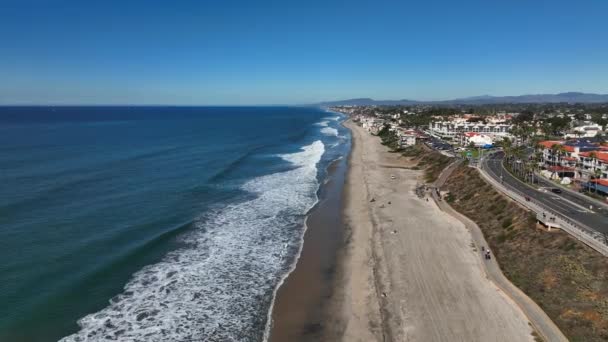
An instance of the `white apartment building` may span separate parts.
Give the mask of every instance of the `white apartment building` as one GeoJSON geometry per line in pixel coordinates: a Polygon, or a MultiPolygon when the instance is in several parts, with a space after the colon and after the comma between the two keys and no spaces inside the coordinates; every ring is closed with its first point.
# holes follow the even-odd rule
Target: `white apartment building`
{"type": "Polygon", "coordinates": [[[589,122],[583,125],[572,128],[571,132],[564,134],[564,138],[568,139],[569,138],[578,138],[576,137],[590,138],[594,137],[601,131],[602,127],[598,124],[589,122]]]}
{"type": "Polygon", "coordinates": [[[383,128],[385,120],[371,117],[362,117],[360,120],[364,129],[373,134],[378,134],[381,129],[383,128]]]}
{"type": "Polygon", "coordinates": [[[456,138],[460,145],[464,146],[468,146],[472,144],[476,147],[482,147],[489,146],[493,145],[493,139],[489,136],[481,133],[471,132],[467,132],[456,135],[456,138]]]}
{"type": "Polygon", "coordinates": [[[608,178],[608,148],[605,146],[594,145],[583,141],[543,141],[538,144],[542,148],[544,165],[546,169],[556,173],[560,176],[567,176],[577,179],[588,180],[595,176],[604,179],[608,178]],[[561,148],[554,150],[553,147],[557,145],[561,148]]]}
{"type": "Polygon", "coordinates": [[[431,135],[445,139],[453,139],[460,133],[472,132],[481,133],[496,138],[510,137],[510,130],[513,125],[502,122],[489,122],[485,123],[481,122],[471,122],[463,120],[454,120],[450,121],[434,121],[430,123],[429,130],[431,135]]]}
{"type": "Polygon", "coordinates": [[[400,131],[398,132],[399,142],[399,147],[403,147],[412,146],[416,144],[417,135],[415,131],[411,130],[406,130],[404,131],[400,131]]]}

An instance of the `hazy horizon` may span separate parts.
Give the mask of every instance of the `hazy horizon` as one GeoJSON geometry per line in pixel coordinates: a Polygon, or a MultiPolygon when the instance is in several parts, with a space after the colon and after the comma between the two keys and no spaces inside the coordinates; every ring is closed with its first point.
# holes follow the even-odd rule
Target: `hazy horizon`
{"type": "Polygon", "coordinates": [[[51,107],[55,106],[76,107],[80,106],[87,107],[93,106],[122,107],[127,107],[131,106],[136,107],[270,107],[293,106],[313,106],[325,103],[362,99],[371,99],[375,101],[395,101],[406,100],[420,102],[437,102],[489,96],[490,97],[515,97],[520,96],[551,95],[567,93],[579,93],[599,95],[604,95],[608,96],[608,93],[594,92],[566,91],[562,91],[555,93],[516,94],[495,95],[493,94],[486,94],[472,95],[455,98],[421,99],[405,97],[393,98],[372,98],[368,96],[331,99],[327,99],[311,103],[254,103],[232,104],[202,104],[155,103],[80,103],[0,103],[0,107],[9,107],[46,106],[51,107]]]}

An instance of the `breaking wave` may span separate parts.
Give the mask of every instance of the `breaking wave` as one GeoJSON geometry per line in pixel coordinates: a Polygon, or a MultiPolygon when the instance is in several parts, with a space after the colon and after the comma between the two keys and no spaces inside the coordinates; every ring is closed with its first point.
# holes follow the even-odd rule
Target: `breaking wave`
{"type": "Polygon", "coordinates": [[[324,134],[330,136],[338,136],[338,130],[332,127],[324,127],[319,131],[324,134]]]}
{"type": "Polygon", "coordinates": [[[317,203],[317,165],[325,151],[322,141],[316,141],[299,152],[279,156],[293,165],[293,169],[252,179],[243,185],[242,189],[252,194],[249,199],[219,207],[197,220],[195,230],[183,238],[187,246],[170,253],[159,263],[147,266],[134,274],[122,293],[111,300],[109,306],[96,313],[88,315],[78,321],[81,331],[60,340],[64,342],[113,340],[142,341],[258,341],[263,338],[268,316],[260,313],[269,311],[277,285],[292,267],[302,242],[305,214],[317,203]]]}

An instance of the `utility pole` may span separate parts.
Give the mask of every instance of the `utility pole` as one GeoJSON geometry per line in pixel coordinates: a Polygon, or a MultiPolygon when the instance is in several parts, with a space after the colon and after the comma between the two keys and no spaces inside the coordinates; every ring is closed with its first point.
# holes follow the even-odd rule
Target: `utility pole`
{"type": "Polygon", "coordinates": [[[503,169],[504,167],[503,163],[504,157],[503,155],[503,159],[501,159],[499,164],[501,173],[500,177],[501,179],[501,185],[503,182],[503,169]]]}

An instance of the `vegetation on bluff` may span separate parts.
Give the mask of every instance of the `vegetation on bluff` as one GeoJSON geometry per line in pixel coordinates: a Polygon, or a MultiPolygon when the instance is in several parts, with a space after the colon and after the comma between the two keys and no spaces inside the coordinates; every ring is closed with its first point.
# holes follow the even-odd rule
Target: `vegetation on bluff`
{"type": "Polygon", "coordinates": [[[475,169],[460,165],[447,180],[446,187],[451,193],[446,199],[457,210],[472,219],[478,224],[495,255],[505,275],[540,306],[552,319],[571,341],[604,341],[608,339],[608,264],[605,257],[562,231],[549,232],[537,226],[533,214],[507,199],[482,179],[475,169]]]}

